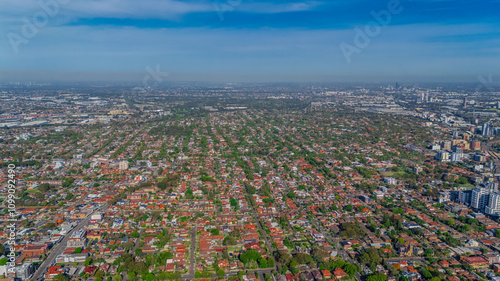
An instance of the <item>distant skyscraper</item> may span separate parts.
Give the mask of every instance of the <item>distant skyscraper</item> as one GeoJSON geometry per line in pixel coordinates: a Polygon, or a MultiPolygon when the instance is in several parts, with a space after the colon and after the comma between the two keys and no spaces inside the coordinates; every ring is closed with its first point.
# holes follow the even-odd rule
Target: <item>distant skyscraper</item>
{"type": "Polygon", "coordinates": [[[421,93],[421,100],[423,104],[425,101],[425,93],[421,93]]]}
{"type": "Polygon", "coordinates": [[[460,153],[455,153],[455,152],[451,154],[451,161],[454,162],[460,162],[462,158],[462,154],[460,153]]]}
{"type": "Polygon", "coordinates": [[[445,150],[451,150],[451,148],[452,142],[450,140],[446,140],[442,142],[442,149],[445,150]]]}
{"type": "Polygon", "coordinates": [[[465,97],[464,100],[463,108],[466,109],[467,107],[467,97],[465,97]]]}
{"type": "Polygon", "coordinates": [[[483,136],[487,136],[491,135],[491,124],[487,122],[482,125],[482,134],[483,136]]]}
{"type": "Polygon", "coordinates": [[[437,152],[436,159],[442,162],[450,162],[450,153],[446,151],[441,150],[437,152]]]}
{"type": "Polygon", "coordinates": [[[481,148],[481,142],[476,140],[474,141],[472,141],[472,149],[476,150],[480,150],[481,148]]]}

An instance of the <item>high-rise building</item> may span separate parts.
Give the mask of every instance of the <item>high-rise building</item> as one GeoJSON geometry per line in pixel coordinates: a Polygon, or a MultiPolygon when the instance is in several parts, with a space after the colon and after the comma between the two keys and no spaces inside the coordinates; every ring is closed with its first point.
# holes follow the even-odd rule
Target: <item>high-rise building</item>
{"type": "Polygon", "coordinates": [[[425,93],[422,92],[421,95],[420,99],[421,103],[425,103],[425,93]]]}
{"type": "Polygon", "coordinates": [[[484,212],[485,209],[489,202],[489,199],[491,191],[489,188],[483,187],[476,187],[472,192],[471,203],[471,207],[479,210],[484,212]]]}
{"type": "Polygon", "coordinates": [[[487,122],[482,125],[482,134],[483,136],[487,136],[491,135],[491,124],[487,122]]]}
{"type": "Polygon", "coordinates": [[[442,149],[447,150],[451,150],[451,148],[452,142],[449,140],[444,140],[446,141],[442,141],[442,149]]]}
{"type": "Polygon", "coordinates": [[[487,155],[483,154],[477,154],[475,155],[474,155],[473,159],[476,161],[480,162],[484,162],[487,161],[487,155]]]}
{"type": "Polygon", "coordinates": [[[460,162],[462,159],[462,153],[458,153],[454,152],[451,155],[451,161],[454,162],[460,162]]]}
{"type": "Polygon", "coordinates": [[[390,177],[388,178],[384,178],[384,182],[390,185],[397,185],[397,180],[394,178],[390,177]]]}
{"type": "Polygon", "coordinates": [[[484,186],[489,189],[493,191],[491,192],[498,192],[499,184],[498,182],[488,181],[484,183],[484,186]]]}
{"type": "Polygon", "coordinates": [[[35,270],[34,269],[33,265],[30,263],[24,263],[26,264],[19,265],[10,269],[5,275],[9,278],[13,278],[13,280],[29,280],[32,276],[35,270]]]}
{"type": "Polygon", "coordinates": [[[489,214],[500,214],[500,193],[498,193],[498,183],[489,181],[480,186],[476,187],[472,192],[471,199],[471,207],[477,209],[482,212],[485,212],[489,214]]]}
{"type": "Polygon", "coordinates": [[[436,156],[436,159],[442,162],[450,162],[450,153],[442,150],[438,151],[438,152],[436,156]]]}
{"type": "Polygon", "coordinates": [[[490,193],[488,205],[485,209],[485,213],[490,215],[494,215],[495,216],[500,214],[500,193],[492,193],[491,195],[490,193]]]}
{"type": "Polygon", "coordinates": [[[472,190],[458,190],[457,192],[456,190],[455,199],[456,201],[466,205],[470,205],[471,204],[472,194],[472,190]]]}
{"type": "Polygon", "coordinates": [[[119,169],[122,170],[127,170],[129,168],[129,164],[128,161],[123,161],[119,162],[119,169]]]}
{"type": "Polygon", "coordinates": [[[481,148],[481,142],[476,140],[474,141],[472,141],[472,149],[475,150],[480,150],[481,148]]]}

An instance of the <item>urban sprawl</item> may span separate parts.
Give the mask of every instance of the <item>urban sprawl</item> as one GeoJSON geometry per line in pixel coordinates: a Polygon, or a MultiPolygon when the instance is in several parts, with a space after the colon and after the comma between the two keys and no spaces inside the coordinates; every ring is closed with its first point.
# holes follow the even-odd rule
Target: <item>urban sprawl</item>
{"type": "Polygon", "coordinates": [[[0,255],[0,280],[263,280],[267,281],[338,280],[380,281],[391,280],[500,280],[500,118],[500,92],[483,85],[444,84],[440,85],[386,84],[346,85],[310,84],[173,84],[169,87],[150,89],[103,85],[59,85],[28,83],[12,83],[0,85],[0,255]]]}

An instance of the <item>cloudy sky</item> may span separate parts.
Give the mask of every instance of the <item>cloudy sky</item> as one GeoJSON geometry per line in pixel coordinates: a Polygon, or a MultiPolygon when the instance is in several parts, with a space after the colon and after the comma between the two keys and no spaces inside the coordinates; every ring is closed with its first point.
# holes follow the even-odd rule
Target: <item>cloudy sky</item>
{"type": "Polygon", "coordinates": [[[0,80],[17,79],[115,79],[119,77],[141,80],[148,68],[170,73],[169,79],[265,81],[392,81],[398,80],[433,81],[475,81],[479,75],[500,75],[500,0],[400,0],[341,0],[285,1],[223,0],[210,1],[195,0],[0,0],[0,80]]]}

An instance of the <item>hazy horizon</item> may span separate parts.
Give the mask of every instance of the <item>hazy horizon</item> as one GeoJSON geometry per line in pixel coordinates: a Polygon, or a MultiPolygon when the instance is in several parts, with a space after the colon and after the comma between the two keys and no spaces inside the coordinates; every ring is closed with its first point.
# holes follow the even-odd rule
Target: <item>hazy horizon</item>
{"type": "MultiPolygon", "coordinates": [[[[415,83],[423,83],[478,84],[482,83],[481,79],[490,79],[488,74],[483,74],[476,76],[447,77],[425,76],[363,76],[355,77],[328,75],[259,75],[240,75],[208,74],[168,73],[168,75],[161,78],[161,83],[178,82],[200,82],[231,83],[292,83],[294,82],[307,83],[404,83],[408,84],[415,83]]],[[[146,70],[143,72],[117,72],[113,73],[109,72],[46,72],[20,71],[12,72],[0,71],[0,83],[23,83],[32,82],[41,83],[45,82],[50,83],[90,83],[97,82],[126,83],[142,85],[144,77],[150,76],[146,70]]],[[[494,77],[489,83],[496,86],[498,78],[494,77]]],[[[152,79],[151,82],[157,82],[152,79]]]]}

